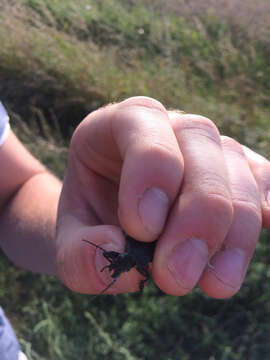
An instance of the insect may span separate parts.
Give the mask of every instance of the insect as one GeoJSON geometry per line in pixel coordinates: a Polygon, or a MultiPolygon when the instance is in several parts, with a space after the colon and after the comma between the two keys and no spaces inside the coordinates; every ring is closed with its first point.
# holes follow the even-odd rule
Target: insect
{"type": "Polygon", "coordinates": [[[148,270],[148,265],[153,259],[154,250],[156,245],[156,240],[155,242],[147,243],[138,241],[124,233],[126,239],[126,243],[124,252],[120,253],[115,251],[107,251],[100,246],[95,244],[88,240],[84,239],[81,240],[95,247],[103,252],[103,256],[108,260],[109,264],[102,268],[101,272],[108,268],[111,273],[112,280],[100,294],[105,293],[116,281],[122,273],[127,272],[134,268],[142,275],[146,278],[141,280],[139,284],[140,293],[144,288],[145,284],[150,278],[150,274],[148,270]]]}

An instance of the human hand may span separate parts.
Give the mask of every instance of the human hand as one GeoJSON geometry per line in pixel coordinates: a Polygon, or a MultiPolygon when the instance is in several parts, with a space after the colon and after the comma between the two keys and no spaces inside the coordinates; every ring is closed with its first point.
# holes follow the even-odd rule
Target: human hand
{"type": "MultiPolygon", "coordinates": [[[[156,284],[168,294],[183,295],[191,291],[196,284],[208,295],[217,298],[229,297],[237,292],[242,283],[257,242],[263,221],[265,227],[270,227],[270,206],[267,202],[266,190],[270,188],[270,163],[247,148],[243,151],[241,145],[229,138],[221,137],[213,122],[201,116],[169,112],[158,102],[150,98],[134,97],[91,113],[79,126],[73,135],[70,147],[68,165],[60,201],[57,229],[57,268],[61,280],[74,291],[93,294],[101,292],[111,280],[109,272],[99,272],[108,263],[101,252],[81,240],[86,239],[107,250],[122,252],[125,246],[125,240],[120,226],[131,236],[140,241],[152,241],[158,238],[152,266],[152,277],[156,284]]],[[[136,292],[141,276],[137,271],[133,269],[127,273],[122,274],[114,285],[106,293],[136,292]]]]}

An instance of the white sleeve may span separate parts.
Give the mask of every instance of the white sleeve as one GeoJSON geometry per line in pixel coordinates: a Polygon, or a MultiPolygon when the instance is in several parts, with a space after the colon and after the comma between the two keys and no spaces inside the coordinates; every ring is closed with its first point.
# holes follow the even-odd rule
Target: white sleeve
{"type": "Polygon", "coordinates": [[[9,122],[9,117],[4,107],[0,101],[0,146],[3,144],[8,135],[10,127],[9,122]]]}

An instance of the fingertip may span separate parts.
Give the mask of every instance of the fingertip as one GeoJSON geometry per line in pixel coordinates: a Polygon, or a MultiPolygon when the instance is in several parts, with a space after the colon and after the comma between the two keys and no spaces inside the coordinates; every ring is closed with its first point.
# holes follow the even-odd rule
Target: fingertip
{"type": "Polygon", "coordinates": [[[262,218],[262,226],[266,229],[270,229],[270,172],[269,174],[269,181],[267,178],[267,181],[264,186],[261,184],[259,178],[258,180],[256,179],[261,191],[261,195],[260,193],[261,198],[262,218]],[[266,188],[263,191],[262,187],[266,188]]]}
{"type": "Polygon", "coordinates": [[[242,284],[248,265],[248,258],[244,250],[236,248],[228,249],[220,251],[212,258],[204,272],[198,284],[202,291],[209,296],[213,298],[220,299],[225,299],[231,297],[236,294],[239,290],[242,284]]]}
{"type": "Polygon", "coordinates": [[[264,228],[270,230],[270,209],[268,206],[267,208],[263,207],[262,212],[262,224],[264,228]]]}
{"type": "Polygon", "coordinates": [[[169,199],[164,191],[155,187],[153,187],[146,190],[140,200],[138,205],[138,209],[141,220],[147,230],[148,228],[150,233],[158,235],[162,229],[168,212],[169,206],[169,199]]]}
{"type": "Polygon", "coordinates": [[[157,239],[163,228],[167,217],[170,205],[170,201],[167,195],[164,191],[159,188],[155,187],[147,188],[142,195],[138,197],[137,208],[137,212],[141,227],[134,223],[134,230],[130,228],[131,223],[129,218],[128,225],[128,233],[132,236],[140,240],[151,241],[157,239]]]}
{"type": "Polygon", "coordinates": [[[117,226],[101,225],[100,226],[86,227],[81,228],[76,235],[71,240],[66,238],[62,245],[59,246],[57,257],[57,267],[58,275],[62,282],[71,290],[79,293],[90,294],[111,294],[126,293],[138,291],[139,287],[140,277],[139,273],[134,269],[124,273],[120,273],[115,282],[113,276],[115,269],[110,270],[106,268],[111,262],[104,256],[104,252],[108,252],[112,251],[120,254],[124,252],[125,246],[125,238],[121,229],[117,226]]]}
{"type": "Polygon", "coordinates": [[[153,274],[155,281],[160,288],[165,292],[172,295],[182,296],[192,291],[192,290],[196,285],[200,278],[208,260],[208,247],[205,241],[200,239],[194,238],[183,241],[176,245],[170,253],[164,254],[157,253],[154,259],[153,274]]]}
{"type": "Polygon", "coordinates": [[[107,254],[110,252],[116,252],[120,254],[124,252],[124,248],[121,245],[121,248],[112,243],[101,244],[102,249],[96,248],[94,259],[94,265],[97,276],[102,283],[102,290],[99,291],[99,293],[106,294],[114,294],[135,292],[139,290],[138,283],[139,285],[138,274],[135,269],[131,269],[127,272],[124,271],[120,273],[119,277],[115,278],[112,276],[117,269],[115,268],[112,270],[109,269],[110,261],[104,255],[103,249],[107,254]]]}
{"type": "Polygon", "coordinates": [[[83,293],[96,294],[100,292],[104,286],[102,279],[99,275],[99,271],[95,265],[95,254],[97,253],[98,247],[107,244],[112,244],[115,250],[122,251],[124,240],[120,230],[115,226],[82,226],[77,229],[69,229],[69,231],[61,232],[61,238],[58,238],[57,265],[57,269],[58,275],[62,282],[70,289],[76,292],[83,293]]]}
{"type": "Polygon", "coordinates": [[[159,157],[146,154],[144,157],[138,158],[135,163],[130,159],[130,165],[125,168],[120,184],[118,208],[118,218],[123,229],[131,236],[138,240],[145,241],[153,241],[157,239],[162,232],[166,223],[170,208],[174,201],[178,193],[181,184],[183,171],[179,159],[169,159],[165,160],[163,156],[159,157]]]}
{"type": "Polygon", "coordinates": [[[165,145],[154,143],[149,138],[146,142],[130,149],[125,158],[120,182],[118,207],[118,215],[121,225],[128,234],[138,240],[147,241],[153,241],[159,236],[165,225],[170,207],[173,203],[179,191],[183,176],[183,168],[184,166],[180,151],[176,144],[169,144],[169,140],[165,145]]]}
{"type": "Polygon", "coordinates": [[[216,275],[212,274],[210,269],[206,270],[209,272],[207,275],[203,275],[201,279],[198,284],[199,288],[208,296],[215,299],[221,299],[219,300],[231,298],[233,296],[239,291],[240,287],[240,286],[236,288],[233,288],[229,285],[217,280],[216,275]]]}

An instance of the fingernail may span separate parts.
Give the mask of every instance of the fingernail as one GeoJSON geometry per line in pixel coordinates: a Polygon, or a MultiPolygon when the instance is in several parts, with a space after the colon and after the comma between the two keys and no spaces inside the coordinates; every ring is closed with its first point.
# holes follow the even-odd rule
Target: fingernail
{"type": "Polygon", "coordinates": [[[233,288],[239,288],[242,282],[244,276],[248,261],[247,257],[245,253],[242,249],[236,248],[232,248],[224,251],[221,251],[215,255],[214,259],[211,262],[211,267],[209,270],[223,283],[233,288]]]}
{"type": "Polygon", "coordinates": [[[146,190],[141,199],[138,208],[140,217],[143,224],[147,231],[153,234],[157,235],[162,231],[167,215],[169,207],[169,200],[167,196],[163,191],[158,188],[151,188],[146,190]]]}
{"type": "Polygon", "coordinates": [[[170,257],[168,267],[169,270],[178,284],[182,289],[191,290],[196,284],[200,278],[203,271],[208,261],[208,247],[205,241],[197,238],[193,238],[184,241],[184,242],[176,246],[173,250],[170,257]]]}

